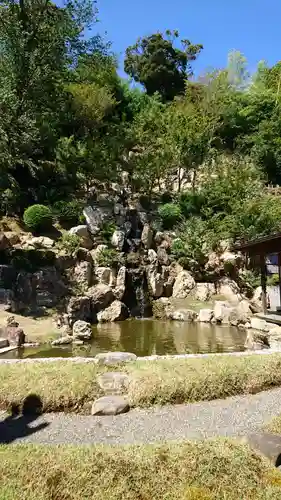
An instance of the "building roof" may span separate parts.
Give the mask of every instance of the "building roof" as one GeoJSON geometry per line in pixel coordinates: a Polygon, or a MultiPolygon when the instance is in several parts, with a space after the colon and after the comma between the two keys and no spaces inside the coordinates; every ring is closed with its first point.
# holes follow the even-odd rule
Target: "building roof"
{"type": "Polygon", "coordinates": [[[262,237],[242,243],[243,242],[238,243],[233,246],[233,250],[238,251],[252,255],[264,255],[277,253],[281,253],[281,232],[275,233],[271,235],[262,237]]]}

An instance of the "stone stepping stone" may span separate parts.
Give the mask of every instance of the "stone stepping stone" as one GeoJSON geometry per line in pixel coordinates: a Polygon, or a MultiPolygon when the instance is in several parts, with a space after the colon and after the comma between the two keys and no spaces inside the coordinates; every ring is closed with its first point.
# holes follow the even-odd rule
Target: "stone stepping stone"
{"type": "Polygon", "coordinates": [[[258,433],[254,434],[251,434],[246,437],[245,440],[248,445],[268,458],[276,467],[280,467],[281,463],[281,436],[273,434],[267,433],[258,433]]]}
{"type": "Polygon", "coordinates": [[[127,374],[120,372],[108,372],[103,374],[98,377],[98,383],[101,389],[107,393],[114,394],[122,394],[128,387],[130,380],[129,376],[127,374]]]}
{"type": "Polygon", "coordinates": [[[137,356],[136,355],[132,353],[122,352],[108,352],[106,353],[100,353],[96,355],[95,359],[96,359],[98,364],[109,365],[113,365],[129,361],[133,361],[136,360],[137,356]]]}
{"type": "Polygon", "coordinates": [[[91,414],[96,416],[100,416],[117,415],[128,412],[130,408],[128,401],[124,397],[111,395],[112,396],[104,396],[98,399],[93,403],[92,407],[91,414]]]}

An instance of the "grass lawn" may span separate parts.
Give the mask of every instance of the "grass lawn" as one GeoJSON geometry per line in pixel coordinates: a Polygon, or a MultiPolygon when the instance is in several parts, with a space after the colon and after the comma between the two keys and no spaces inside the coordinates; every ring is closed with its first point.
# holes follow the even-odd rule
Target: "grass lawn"
{"type": "Polygon", "coordinates": [[[0,364],[0,378],[1,382],[0,401],[0,409],[8,409],[12,403],[21,404],[28,394],[36,394],[42,399],[44,411],[75,411],[88,412],[90,403],[96,398],[103,394],[97,383],[97,376],[105,371],[125,371],[130,375],[131,381],[128,391],[128,395],[131,406],[142,407],[148,406],[218,399],[233,395],[256,393],[277,386],[281,386],[281,354],[235,357],[230,356],[187,359],[147,361],[133,362],[113,367],[99,366],[93,363],[74,363],[70,361],[63,361],[5,364],[0,364]]]}
{"type": "Polygon", "coordinates": [[[268,461],[245,446],[229,440],[211,440],[207,441],[155,446],[113,447],[77,446],[42,446],[26,445],[0,446],[0,500],[223,500],[281,500],[281,473],[270,465],[268,461]]]}
{"type": "Polygon", "coordinates": [[[272,433],[281,435],[281,414],[275,417],[266,425],[265,430],[272,433]]]}

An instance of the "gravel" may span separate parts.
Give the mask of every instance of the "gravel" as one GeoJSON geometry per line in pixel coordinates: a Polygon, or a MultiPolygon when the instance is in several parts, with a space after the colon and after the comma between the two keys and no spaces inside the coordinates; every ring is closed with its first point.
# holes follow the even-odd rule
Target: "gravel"
{"type": "Polygon", "coordinates": [[[145,410],[135,409],[124,415],[100,417],[58,413],[54,414],[45,414],[32,421],[26,421],[22,418],[5,420],[5,414],[0,415],[0,442],[25,441],[23,442],[50,444],[134,444],[196,439],[219,436],[244,436],[256,431],[274,416],[281,412],[281,388],[253,395],[233,397],[227,399],[183,405],[156,407],[145,410]]]}

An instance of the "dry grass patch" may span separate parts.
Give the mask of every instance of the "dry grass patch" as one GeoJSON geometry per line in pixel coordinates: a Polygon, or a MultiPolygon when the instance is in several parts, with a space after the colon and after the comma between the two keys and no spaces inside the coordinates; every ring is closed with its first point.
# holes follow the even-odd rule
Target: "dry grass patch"
{"type": "Polygon", "coordinates": [[[138,362],[126,365],[125,369],[131,375],[133,380],[129,389],[130,400],[134,406],[150,406],[154,404],[164,404],[212,400],[240,394],[256,393],[273,387],[281,385],[281,354],[273,354],[264,356],[260,355],[243,357],[214,357],[191,359],[159,360],[152,362],[138,362]]]}
{"type": "Polygon", "coordinates": [[[112,447],[86,447],[16,445],[12,447],[4,446],[0,447],[0,500],[9,500],[157,500],[279,500],[281,496],[281,487],[275,476],[281,473],[274,471],[267,460],[256,454],[246,446],[227,440],[212,440],[208,441],[156,446],[112,447]]]}
{"type": "Polygon", "coordinates": [[[58,411],[83,411],[86,404],[95,399],[102,393],[97,383],[97,376],[105,370],[99,368],[93,363],[87,364],[80,364],[64,362],[56,362],[44,363],[39,361],[35,363],[21,364],[22,363],[0,365],[0,378],[1,382],[0,401],[0,409],[8,409],[13,404],[21,405],[26,397],[30,394],[35,394],[41,398],[43,405],[43,411],[47,412],[58,411]]]}
{"type": "Polygon", "coordinates": [[[272,433],[281,435],[281,414],[272,419],[265,427],[265,430],[272,433]]]}
{"type": "Polygon", "coordinates": [[[83,412],[88,411],[90,402],[103,394],[97,383],[98,376],[105,371],[124,371],[129,374],[131,381],[128,391],[129,401],[132,407],[147,407],[156,404],[160,405],[218,399],[234,395],[255,393],[277,386],[281,386],[281,354],[276,354],[263,356],[259,355],[243,357],[219,357],[211,356],[207,358],[147,361],[130,362],[123,365],[103,367],[92,363],[75,363],[68,360],[53,361],[46,363],[38,361],[30,363],[0,364],[0,378],[1,382],[0,401],[0,409],[7,409],[13,404],[21,404],[28,394],[36,394],[42,399],[44,411],[72,411],[83,412]]]}

